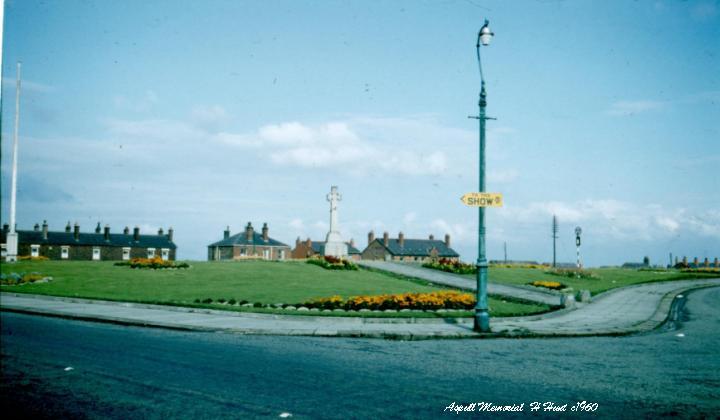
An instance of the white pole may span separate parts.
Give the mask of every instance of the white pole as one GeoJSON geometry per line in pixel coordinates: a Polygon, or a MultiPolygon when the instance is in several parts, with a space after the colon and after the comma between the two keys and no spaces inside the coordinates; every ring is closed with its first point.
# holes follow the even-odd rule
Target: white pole
{"type": "Polygon", "coordinates": [[[7,250],[6,261],[11,262],[15,262],[17,258],[18,244],[18,237],[15,229],[16,219],[16,201],[17,179],[18,140],[20,105],[21,81],[21,63],[17,62],[16,98],[15,123],[14,127],[13,146],[12,168],[11,187],[10,216],[10,231],[7,237],[7,250]]]}

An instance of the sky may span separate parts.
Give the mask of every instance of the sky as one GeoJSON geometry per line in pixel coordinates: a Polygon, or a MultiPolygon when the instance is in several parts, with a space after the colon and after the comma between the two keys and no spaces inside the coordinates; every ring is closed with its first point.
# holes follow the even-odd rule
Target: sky
{"type": "Polygon", "coordinates": [[[2,221],[7,224],[17,61],[22,61],[17,218],[19,230],[47,220],[51,230],[62,230],[69,220],[89,232],[99,222],[117,232],[138,225],[144,234],[173,226],[180,259],[207,259],[207,245],[221,238],[226,225],[236,234],[250,221],[257,228],[267,221],[271,237],[293,246],[297,237],[323,240],[329,227],[329,204],[325,198],[332,185],[338,185],[340,233],[363,250],[369,231],[411,238],[451,235],[452,245],[468,263],[477,259],[477,209],[462,205],[461,195],[478,190],[478,127],[476,119],[479,82],[475,45],[478,30],[488,18],[495,38],[481,51],[488,96],[487,145],[487,191],[503,193],[504,207],[486,209],[488,258],[516,260],[552,261],[552,214],[559,219],[558,262],[575,262],[575,226],[582,226],[582,256],[585,266],[616,265],[649,257],[652,264],[667,264],[670,256],[720,258],[720,1],[515,1],[449,0],[427,1],[74,1],[5,0],[2,77],[2,221]]]}

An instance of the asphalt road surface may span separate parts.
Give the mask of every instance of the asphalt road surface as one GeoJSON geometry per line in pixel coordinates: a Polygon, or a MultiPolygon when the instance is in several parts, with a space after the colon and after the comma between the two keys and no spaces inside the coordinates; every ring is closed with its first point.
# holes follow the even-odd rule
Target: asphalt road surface
{"type": "Polygon", "coordinates": [[[684,322],[675,329],[664,329],[640,336],[561,339],[446,340],[411,342],[362,339],[251,336],[217,333],[193,333],[111,325],[8,313],[2,312],[2,382],[0,390],[3,417],[68,418],[453,418],[503,417],[632,418],[677,415],[681,417],[716,417],[720,411],[720,287],[692,292],[684,309],[684,322]],[[494,413],[475,411],[457,413],[443,410],[453,403],[462,405],[486,401],[498,405],[524,404],[522,412],[494,413]],[[566,405],[565,412],[531,411],[533,402],[566,405]],[[571,411],[581,401],[598,404],[595,412],[571,411]]]}

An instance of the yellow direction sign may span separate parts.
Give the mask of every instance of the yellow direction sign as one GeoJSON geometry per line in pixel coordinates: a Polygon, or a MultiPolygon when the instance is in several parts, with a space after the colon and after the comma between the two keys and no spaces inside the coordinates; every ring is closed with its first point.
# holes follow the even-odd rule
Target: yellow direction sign
{"type": "Polygon", "coordinates": [[[503,198],[501,193],[484,193],[475,192],[471,193],[468,193],[462,196],[461,200],[464,204],[468,206],[479,207],[501,207],[503,204],[503,198]]]}

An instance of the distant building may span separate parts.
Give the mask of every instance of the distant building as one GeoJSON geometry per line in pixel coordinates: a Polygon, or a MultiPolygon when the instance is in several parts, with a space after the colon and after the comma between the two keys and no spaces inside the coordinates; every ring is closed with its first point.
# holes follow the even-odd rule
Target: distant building
{"type": "Polygon", "coordinates": [[[291,253],[290,246],[269,237],[269,229],[266,222],[264,225],[260,234],[256,232],[249,221],[243,232],[231,236],[229,226],[224,232],[223,239],[208,246],[208,261],[252,259],[277,260],[284,260],[289,258],[291,253]]]}
{"type": "MultiPolygon", "coordinates": [[[[325,256],[325,241],[311,241],[309,238],[302,242],[299,237],[296,240],[295,248],[292,251],[292,258],[296,259],[309,258],[316,255],[325,256]]],[[[354,241],[350,240],[349,242],[346,242],[348,250],[348,256],[350,259],[359,260],[361,257],[361,253],[358,249],[354,247],[354,241]]]]}
{"type": "Polygon", "coordinates": [[[410,261],[417,261],[424,262],[436,259],[443,258],[449,259],[455,261],[459,259],[459,254],[450,247],[450,234],[445,234],[445,241],[435,240],[433,235],[430,235],[428,239],[406,239],[401,231],[397,239],[390,239],[388,233],[385,232],[382,239],[376,239],[372,230],[368,235],[368,246],[363,250],[361,255],[363,260],[410,261]]]}
{"type": "MultiPolygon", "coordinates": [[[[134,258],[147,258],[160,257],[164,260],[176,260],[176,246],[173,242],[173,229],[169,228],[166,235],[161,228],[156,235],[141,235],[139,227],[135,227],[132,234],[126,226],[122,234],[110,233],[110,227],[106,225],[103,230],[99,222],[94,233],[80,233],[80,226],[76,223],[72,228],[69,221],[63,232],[49,231],[48,223],[44,221],[42,225],[36,224],[33,230],[18,230],[18,257],[44,257],[54,260],[128,260],[134,258]]],[[[6,223],[3,227],[1,236],[2,258],[6,252],[6,240],[9,227],[6,223]]]]}

